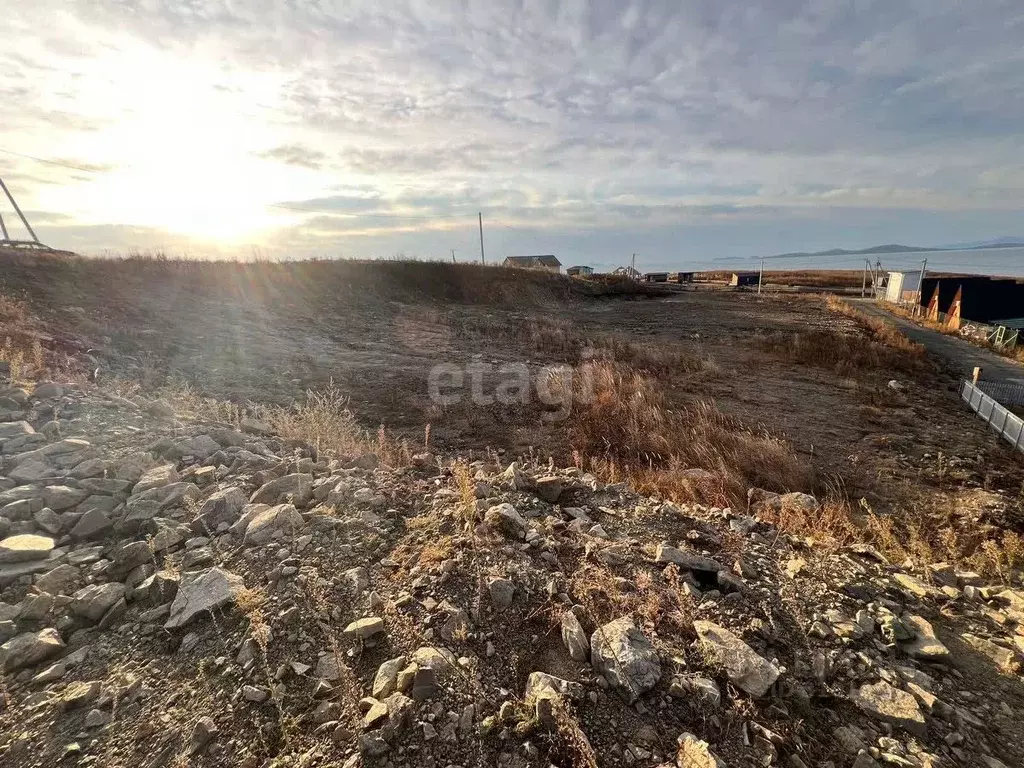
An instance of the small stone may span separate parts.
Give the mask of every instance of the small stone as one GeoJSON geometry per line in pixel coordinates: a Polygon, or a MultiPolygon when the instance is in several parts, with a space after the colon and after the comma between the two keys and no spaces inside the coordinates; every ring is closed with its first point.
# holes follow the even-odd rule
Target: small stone
{"type": "Polygon", "coordinates": [[[348,637],[353,637],[362,640],[366,640],[371,638],[376,635],[385,631],[385,626],[382,618],[376,617],[366,617],[352,622],[344,629],[343,634],[348,637]]]}
{"type": "Polygon", "coordinates": [[[505,609],[511,606],[515,591],[515,585],[511,580],[502,578],[495,578],[487,582],[492,604],[498,609],[505,609]]]}
{"type": "Polygon", "coordinates": [[[583,628],[575,614],[571,610],[562,614],[561,623],[561,634],[563,642],[571,658],[576,661],[583,662],[589,658],[590,643],[583,628]]]}

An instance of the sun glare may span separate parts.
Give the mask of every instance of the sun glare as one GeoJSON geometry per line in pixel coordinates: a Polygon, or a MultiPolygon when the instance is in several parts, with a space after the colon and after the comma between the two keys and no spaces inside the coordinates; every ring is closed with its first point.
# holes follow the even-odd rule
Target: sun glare
{"type": "Polygon", "coordinates": [[[281,217],[266,208],[272,202],[315,194],[323,185],[316,172],[270,162],[258,156],[262,150],[289,140],[272,117],[282,75],[224,70],[214,52],[207,56],[197,55],[187,60],[148,47],[126,46],[91,64],[89,100],[95,112],[120,116],[97,131],[84,133],[65,151],[71,156],[95,158],[111,168],[72,185],[57,186],[45,191],[42,204],[53,210],[73,211],[79,221],[159,228],[175,234],[227,243],[246,240],[278,225],[281,217]]]}

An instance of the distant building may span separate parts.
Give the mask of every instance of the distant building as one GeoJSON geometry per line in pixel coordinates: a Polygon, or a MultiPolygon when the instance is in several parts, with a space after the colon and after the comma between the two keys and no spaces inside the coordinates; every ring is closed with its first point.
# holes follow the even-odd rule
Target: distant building
{"type": "Polygon", "coordinates": [[[888,279],[885,296],[886,301],[893,303],[915,302],[918,298],[918,292],[920,287],[921,271],[901,272],[892,271],[888,273],[888,279]]]}
{"type": "Polygon", "coordinates": [[[561,272],[561,262],[553,255],[529,255],[527,256],[510,256],[505,259],[502,266],[509,267],[532,269],[538,269],[555,272],[561,272]]]}
{"type": "Polygon", "coordinates": [[[591,266],[576,265],[568,268],[566,271],[569,276],[588,276],[594,274],[594,270],[591,266]]]}
{"type": "Polygon", "coordinates": [[[668,282],[669,273],[665,272],[653,272],[644,274],[643,279],[647,282],[668,282]]]}
{"type": "Polygon", "coordinates": [[[690,283],[694,282],[695,272],[674,272],[668,274],[668,281],[675,283],[690,283]]]}
{"type": "Polygon", "coordinates": [[[734,287],[751,286],[757,286],[759,277],[758,272],[749,271],[751,272],[736,272],[732,274],[729,285],[734,287]]]}
{"type": "Polygon", "coordinates": [[[640,272],[631,266],[623,266],[615,269],[613,274],[618,275],[623,275],[635,280],[641,280],[642,276],[640,272]]]}

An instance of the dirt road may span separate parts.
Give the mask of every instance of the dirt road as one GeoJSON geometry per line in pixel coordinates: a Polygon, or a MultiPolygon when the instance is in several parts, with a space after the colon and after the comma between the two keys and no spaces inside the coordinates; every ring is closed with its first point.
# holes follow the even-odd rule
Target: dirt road
{"type": "Polygon", "coordinates": [[[856,301],[856,307],[898,326],[907,336],[926,347],[931,353],[944,359],[952,370],[961,378],[969,378],[975,366],[980,366],[983,370],[982,379],[993,381],[1006,381],[1024,384],[1024,367],[991,351],[976,346],[965,340],[923,327],[903,318],[894,315],[870,300],[856,301]]]}

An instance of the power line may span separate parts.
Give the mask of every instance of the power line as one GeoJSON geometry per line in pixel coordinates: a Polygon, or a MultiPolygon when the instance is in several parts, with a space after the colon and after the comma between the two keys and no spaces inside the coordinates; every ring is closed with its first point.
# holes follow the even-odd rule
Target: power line
{"type": "Polygon", "coordinates": [[[438,220],[453,220],[465,217],[475,216],[475,213],[452,214],[444,215],[440,214],[430,215],[406,214],[390,214],[346,212],[328,209],[321,209],[305,208],[282,204],[266,204],[266,207],[276,208],[296,212],[359,218],[363,217],[393,219],[438,220]]]}
{"type": "Polygon", "coordinates": [[[88,168],[74,165],[59,161],[42,158],[13,151],[0,148],[0,152],[11,155],[43,163],[78,171],[89,173],[99,173],[103,169],[95,168],[88,168]]]}

